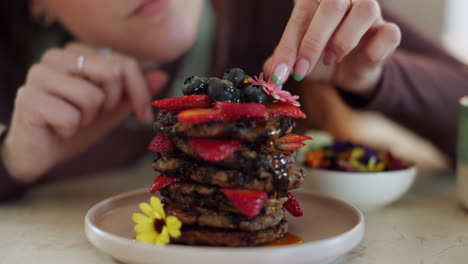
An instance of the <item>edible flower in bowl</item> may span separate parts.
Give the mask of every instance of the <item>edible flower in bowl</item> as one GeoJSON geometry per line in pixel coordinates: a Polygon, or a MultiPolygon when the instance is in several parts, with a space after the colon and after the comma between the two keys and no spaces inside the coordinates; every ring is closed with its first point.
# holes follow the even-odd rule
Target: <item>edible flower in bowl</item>
{"type": "Polygon", "coordinates": [[[364,145],[340,141],[334,141],[329,144],[314,149],[310,149],[303,154],[305,158],[303,163],[306,174],[302,188],[306,191],[322,193],[348,202],[354,205],[364,211],[368,211],[378,209],[390,204],[401,198],[411,188],[416,176],[416,167],[406,162],[399,159],[388,151],[378,151],[364,145]]]}

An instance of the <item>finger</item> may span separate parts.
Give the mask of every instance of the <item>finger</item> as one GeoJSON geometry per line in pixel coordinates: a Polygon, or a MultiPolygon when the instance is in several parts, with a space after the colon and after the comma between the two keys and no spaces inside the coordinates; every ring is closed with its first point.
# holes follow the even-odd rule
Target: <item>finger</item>
{"type": "Polygon", "coordinates": [[[40,92],[38,89],[25,89],[23,88],[18,91],[17,104],[30,104],[33,100],[36,105],[40,105],[42,107],[38,107],[25,118],[30,118],[30,123],[49,126],[62,138],[66,139],[76,135],[80,125],[81,117],[80,111],[70,104],[58,97],[40,92]]]}
{"type": "Polygon", "coordinates": [[[271,65],[266,73],[272,77],[275,82],[280,87],[288,78],[296,60],[297,52],[302,39],[306,32],[313,15],[318,5],[317,1],[304,0],[300,1],[297,1],[290,18],[279,43],[271,59],[271,65]]]}
{"type": "Polygon", "coordinates": [[[263,71],[268,74],[272,72],[273,70],[273,57],[269,57],[264,63],[263,67],[263,71]]]}
{"type": "Polygon", "coordinates": [[[99,56],[89,48],[75,44],[75,46],[67,46],[69,50],[74,50],[72,51],[67,51],[59,49],[51,49],[46,52],[42,59],[43,63],[56,70],[67,74],[71,74],[80,76],[84,76],[99,87],[101,87],[105,92],[106,96],[104,104],[104,107],[107,111],[112,109],[120,102],[123,92],[122,76],[123,71],[122,66],[118,61],[110,59],[103,58],[99,56]],[[79,56],[84,56],[84,60],[82,69],[78,69],[77,61],[79,56]],[[77,55],[80,54],[86,54],[87,55],[77,55]]]}
{"type": "Polygon", "coordinates": [[[366,59],[368,64],[372,64],[370,65],[381,63],[386,58],[394,52],[399,45],[401,40],[401,32],[399,28],[396,24],[387,22],[378,28],[374,34],[363,47],[360,51],[366,59]]]}
{"type": "Polygon", "coordinates": [[[354,3],[349,13],[339,27],[328,44],[327,49],[325,52],[325,63],[330,64],[338,63],[355,48],[356,48],[364,36],[375,23],[380,16],[380,8],[378,4],[375,0],[359,0],[354,3]]]}
{"type": "Polygon", "coordinates": [[[104,100],[105,95],[100,89],[85,81],[80,79],[61,74],[43,65],[37,64],[32,67],[28,75],[27,80],[28,87],[34,87],[38,89],[42,89],[46,92],[61,98],[71,103],[81,111],[82,115],[82,119],[81,124],[85,126],[90,124],[96,117],[100,110],[104,100]]]}
{"type": "Polygon", "coordinates": [[[295,66],[295,74],[301,77],[308,75],[311,71],[314,65],[316,64],[329,40],[345,16],[350,6],[349,0],[322,0],[302,41],[300,47],[298,54],[297,62],[295,66]]]}
{"type": "Polygon", "coordinates": [[[168,77],[167,73],[160,71],[157,70],[146,73],[144,77],[150,91],[151,96],[152,98],[159,93],[163,89],[167,82],[168,78],[168,77]]]}
{"type": "Polygon", "coordinates": [[[81,43],[75,42],[71,42],[67,44],[66,44],[64,48],[64,50],[66,50],[78,55],[84,55],[95,54],[96,52],[97,51],[93,48],[88,46],[81,43]]]}
{"type": "Polygon", "coordinates": [[[128,96],[134,109],[135,113],[142,123],[147,123],[153,121],[153,113],[152,108],[150,104],[151,100],[151,95],[142,73],[139,68],[135,60],[126,57],[122,57],[123,74],[124,86],[128,96]]]}

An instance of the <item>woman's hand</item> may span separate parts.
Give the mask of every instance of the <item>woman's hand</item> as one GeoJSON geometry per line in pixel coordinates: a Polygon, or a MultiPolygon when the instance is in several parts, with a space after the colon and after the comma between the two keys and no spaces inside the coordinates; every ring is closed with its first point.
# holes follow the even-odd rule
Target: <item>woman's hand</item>
{"type": "Polygon", "coordinates": [[[110,56],[99,56],[96,50],[81,44],[73,43],[62,49],[51,49],[46,52],[40,62],[30,68],[25,83],[18,91],[9,132],[0,150],[6,167],[13,177],[22,182],[33,182],[53,167],[85,150],[106,134],[133,111],[141,122],[150,122],[153,118],[150,100],[165,84],[167,77],[164,72],[153,72],[144,77],[134,59],[115,53],[110,56]],[[77,67],[83,57],[82,67],[77,67]]]}
{"type": "Polygon", "coordinates": [[[381,14],[380,6],[376,0],[296,0],[294,9],[279,44],[274,53],[265,63],[264,70],[271,75],[278,85],[284,83],[292,73],[295,80],[299,81],[306,78],[339,86],[341,88],[359,95],[366,96],[371,95],[381,79],[383,64],[386,58],[394,52],[400,43],[401,34],[397,25],[384,21],[381,14]]]}

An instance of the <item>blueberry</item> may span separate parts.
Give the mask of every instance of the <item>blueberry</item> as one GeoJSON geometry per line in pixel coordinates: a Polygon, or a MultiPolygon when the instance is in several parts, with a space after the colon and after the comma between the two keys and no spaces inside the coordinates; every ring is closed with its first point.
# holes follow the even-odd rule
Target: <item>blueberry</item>
{"type": "Polygon", "coordinates": [[[206,85],[207,87],[206,79],[202,77],[196,76],[191,76],[185,80],[183,89],[182,90],[183,94],[185,95],[202,94],[206,94],[206,85]]]}
{"type": "Polygon", "coordinates": [[[262,87],[258,85],[253,84],[249,84],[251,85],[246,86],[243,91],[243,98],[244,102],[259,103],[266,103],[271,102],[271,97],[265,93],[262,87]]]}
{"type": "Polygon", "coordinates": [[[233,69],[229,69],[224,73],[223,78],[223,79],[231,81],[234,84],[235,88],[242,88],[246,75],[245,75],[244,71],[238,68],[231,68],[233,69]]]}
{"type": "Polygon", "coordinates": [[[208,82],[208,88],[207,86],[208,96],[214,101],[239,102],[240,100],[240,96],[241,94],[239,89],[234,88],[232,82],[231,82],[227,80],[221,80],[217,78],[211,78],[208,82]]]}

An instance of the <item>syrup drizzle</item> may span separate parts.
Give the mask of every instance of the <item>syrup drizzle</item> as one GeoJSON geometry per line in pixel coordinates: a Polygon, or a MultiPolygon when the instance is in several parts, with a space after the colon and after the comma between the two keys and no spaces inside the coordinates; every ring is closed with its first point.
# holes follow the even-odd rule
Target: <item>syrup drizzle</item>
{"type": "Polygon", "coordinates": [[[261,246],[263,247],[267,247],[282,246],[289,245],[302,244],[303,242],[303,240],[299,237],[295,235],[288,232],[282,236],[282,237],[272,241],[261,246]]]}

